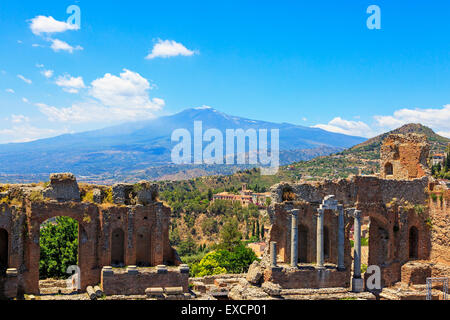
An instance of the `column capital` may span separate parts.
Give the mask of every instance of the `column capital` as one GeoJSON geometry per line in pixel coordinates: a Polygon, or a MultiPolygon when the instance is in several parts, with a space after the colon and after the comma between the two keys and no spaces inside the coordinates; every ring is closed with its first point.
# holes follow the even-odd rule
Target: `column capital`
{"type": "Polygon", "coordinates": [[[335,198],[335,195],[328,195],[324,197],[321,206],[322,208],[327,209],[336,210],[337,208],[338,202],[335,198]]]}
{"type": "Polygon", "coordinates": [[[356,208],[351,208],[346,210],[346,214],[350,217],[354,218],[359,219],[361,218],[362,212],[361,210],[357,210],[356,208]]]}

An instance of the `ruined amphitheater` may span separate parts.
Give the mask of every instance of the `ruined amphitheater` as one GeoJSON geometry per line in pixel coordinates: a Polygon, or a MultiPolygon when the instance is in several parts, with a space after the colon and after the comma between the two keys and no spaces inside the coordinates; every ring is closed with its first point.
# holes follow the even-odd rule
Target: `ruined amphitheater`
{"type": "Polygon", "coordinates": [[[427,162],[429,147],[424,135],[389,135],[382,144],[380,155],[380,174],[371,176],[352,176],[346,179],[315,182],[279,183],[271,188],[272,203],[268,209],[271,225],[265,252],[261,260],[253,263],[247,274],[210,276],[201,278],[189,278],[189,268],[180,261],[175,250],[169,244],[170,209],[157,200],[158,191],[156,185],[146,182],[137,185],[117,184],[112,187],[113,204],[103,203],[108,191],[103,186],[92,186],[95,203],[81,202],[79,185],[72,174],[53,174],[48,185],[11,185],[0,196],[22,200],[0,204],[0,247],[1,261],[6,271],[0,277],[0,295],[9,298],[40,293],[39,280],[39,227],[45,220],[58,216],[69,216],[79,222],[79,263],[81,284],[80,291],[95,297],[94,289],[109,297],[148,299],[370,299],[445,299],[446,280],[450,273],[450,191],[447,185],[431,177],[427,162]],[[363,261],[362,228],[368,235],[367,256],[363,261]],[[44,200],[36,201],[36,194],[41,195],[44,200]]]}

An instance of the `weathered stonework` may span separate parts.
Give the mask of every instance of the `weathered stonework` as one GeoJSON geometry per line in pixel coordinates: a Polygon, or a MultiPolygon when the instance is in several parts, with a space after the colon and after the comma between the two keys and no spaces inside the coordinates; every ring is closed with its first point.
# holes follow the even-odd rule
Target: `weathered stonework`
{"type": "Polygon", "coordinates": [[[187,294],[189,287],[189,269],[186,273],[183,268],[168,268],[166,272],[162,273],[155,268],[134,268],[130,271],[130,267],[127,269],[115,269],[103,271],[101,277],[101,286],[105,295],[141,295],[146,294],[146,289],[151,288],[162,288],[181,287],[183,292],[187,294]]]}
{"type": "Polygon", "coordinates": [[[380,152],[381,164],[381,177],[385,179],[395,179],[406,180],[419,178],[429,174],[427,162],[429,151],[429,146],[426,139],[426,136],[417,134],[410,133],[405,135],[399,134],[392,134],[387,137],[382,144],[380,152]]]}
{"type": "MultiPolygon", "coordinates": [[[[7,246],[5,252],[0,252],[8,268],[18,269],[14,287],[18,293],[39,294],[39,265],[40,251],[39,240],[41,224],[48,219],[60,216],[72,217],[79,225],[78,265],[81,271],[81,287],[84,291],[88,285],[94,286],[100,282],[102,267],[111,265],[124,266],[129,265],[154,266],[162,264],[177,265],[181,263],[175,251],[169,244],[169,229],[170,209],[157,201],[157,190],[153,184],[142,183],[136,195],[135,204],[124,205],[128,198],[119,204],[103,204],[80,201],[80,192],[74,176],[70,174],[52,174],[49,187],[39,189],[44,196],[37,200],[24,196],[19,204],[14,205],[5,203],[0,204],[0,234],[6,235],[5,239],[1,238],[0,248],[7,246]]],[[[6,281],[4,273],[0,278],[0,294],[7,289],[11,292],[11,280],[6,281]]],[[[30,194],[29,190],[30,186],[22,186],[23,194],[30,194]]],[[[33,192],[38,192],[34,186],[33,192]]]]}
{"type": "Polygon", "coordinates": [[[338,215],[332,210],[322,209],[321,203],[325,203],[330,195],[347,211],[351,209],[360,211],[363,218],[369,220],[369,245],[368,265],[380,266],[382,287],[390,286],[402,280],[415,282],[419,273],[422,278],[429,273],[425,267],[409,276],[410,267],[401,267],[412,260],[433,260],[437,262],[450,264],[450,211],[447,207],[449,191],[436,186],[434,179],[428,175],[427,159],[429,148],[424,137],[420,135],[409,134],[407,135],[390,135],[383,143],[381,150],[382,164],[389,163],[393,165],[393,174],[387,174],[383,165],[381,177],[373,176],[352,176],[346,179],[299,183],[279,183],[271,188],[272,203],[268,210],[272,224],[267,243],[276,242],[277,267],[271,259],[268,245],[261,264],[264,269],[264,280],[280,284],[284,289],[342,287],[348,287],[352,270],[352,249],[350,245],[350,235],[354,228],[354,221],[347,214],[344,218],[344,268],[337,268],[339,231],[338,215]],[[298,263],[292,262],[291,251],[294,240],[298,251],[298,263]],[[322,248],[326,270],[322,268],[318,248],[322,248]],[[294,210],[299,210],[296,217],[297,229],[291,225],[294,210]],[[434,203],[429,203],[432,192],[437,194],[434,203]],[[295,238],[291,234],[294,230],[299,234],[295,238]]]}

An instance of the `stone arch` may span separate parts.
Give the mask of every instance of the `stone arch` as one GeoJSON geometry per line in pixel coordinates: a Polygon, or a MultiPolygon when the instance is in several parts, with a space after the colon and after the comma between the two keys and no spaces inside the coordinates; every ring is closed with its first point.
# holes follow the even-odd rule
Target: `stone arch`
{"type": "Polygon", "coordinates": [[[0,228],[0,274],[1,274],[5,273],[7,268],[8,268],[9,258],[9,238],[7,230],[0,228]]]}
{"type": "Polygon", "coordinates": [[[142,267],[151,266],[151,231],[149,227],[141,228],[137,231],[136,241],[136,265],[142,267]]]}
{"type": "Polygon", "coordinates": [[[419,255],[418,249],[419,239],[419,232],[417,227],[413,226],[409,229],[409,258],[412,259],[418,259],[419,255]]]}
{"type": "MultiPolygon", "coordinates": [[[[43,221],[39,225],[39,234],[36,234],[36,240],[38,246],[39,260],[39,270],[38,268],[39,279],[43,280],[52,277],[52,274],[47,271],[46,268],[42,269],[40,265],[40,261],[46,257],[51,259],[55,261],[58,265],[62,265],[66,264],[66,269],[71,265],[80,265],[80,230],[81,226],[79,221],[68,215],[57,215],[49,218],[43,221]],[[47,245],[51,245],[53,250],[47,251],[48,256],[45,255],[45,251],[42,250],[45,242],[42,232],[44,232],[45,227],[53,224],[57,224],[60,218],[66,218],[65,223],[69,222],[76,224],[76,234],[74,238],[72,238],[72,234],[65,234],[61,241],[58,241],[58,244],[54,243],[47,243],[47,245]],[[72,239],[73,243],[78,242],[76,249],[76,255],[71,263],[65,260],[69,257],[67,256],[64,257],[65,259],[61,258],[64,256],[64,251],[69,248],[70,245],[67,244],[72,239]]],[[[53,237],[53,233],[49,236],[53,237]]]]}
{"type": "Polygon", "coordinates": [[[300,224],[298,228],[298,262],[303,263],[305,263],[309,262],[308,257],[308,248],[309,242],[308,244],[309,231],[308,227],[306,225],[300,224]]]}
{"type": "Polygon", "coordinates": [[[384,165],[385,176],[386,174],[386,176],[391,175],[395,174],[394,173],[393,167],[392,163],[388,162],[384,165]]]}
{"type": "Polygon", "coordinates": [[[111,235],[111,265],[114,266],[119,266],[124,265],[125,247],[124,239],[125,241],[124,231],[120,228],[115,228],[111,235]]]}

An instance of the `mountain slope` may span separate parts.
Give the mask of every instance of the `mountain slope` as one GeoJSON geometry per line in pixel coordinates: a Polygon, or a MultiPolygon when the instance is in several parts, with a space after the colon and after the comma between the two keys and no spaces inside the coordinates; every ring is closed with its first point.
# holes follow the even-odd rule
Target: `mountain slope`
{"type": "Polygon", "coordinates": [[[441,136],[437,134],[430,128],[420,124],[416,123],[410,123],[396,129],[377,136],[359,144],[354,146],[351,148],[342,152],[342,154],[345,154],[357,156],[361,158],[371,159],[378,158],[381,145],[383,140],[390,134],[402,134],[413,133],[424,134],[429,142],[431,151],[443,152],[447,146],[450,142],[450,139],[441,136]]]}
{"type": "MultiPolygon", "coordinates": [[[[330,154],[363,142],[363,138],[328,132],[317,128],[311,128],[284,123],[280,124],[237,117],[228,115],[211,108],[186,109],[179,113],[155,119],[113,126],[104,129],[73,134],[68,134],[32,142],[0,145],[0,174],[5,177],[1,180],[31,181],[54,172],[72,172],[84,179],[91,181],[112,181],[133,176],[138,172],[141,178],[155,178],[166,175],[163,168],[171,165],[170,153],[175,144],[171,140],[172,133],[175,129],[186,128],[193,137],[194,121],[202,121],[204,131],[210,128],[216,128],[225,134],[225,129],[280,129],[280,139],[281,163],[310,159],[318,155],[330,154]],[[157,175],[143,175],[150,168],[160,168],[157,175]]],[[[214,168],[208,168],[210,173],[223,172],[214,168]]],[[[166,174],[175,174],[173,166],[166,174]]]]}
{"type": "Polygon", "coordinates": [[[420,124],[407,124],[403,126],[370,139],[362,143],[341,152],[327,156],[318,157],[308,161],[294,163],[288,167],[290,172],[289,176],[293,178],[315,179],[326,178],[343,178],[347,177],[351,174],[371,174],[379,172],[379,166],[380,148],[383,140],[390,134],[401,134],[412,133],[425,134],[433,152],[443,152],[450,142],[450,139],[438,135],[431,129],[420,124]]]}

